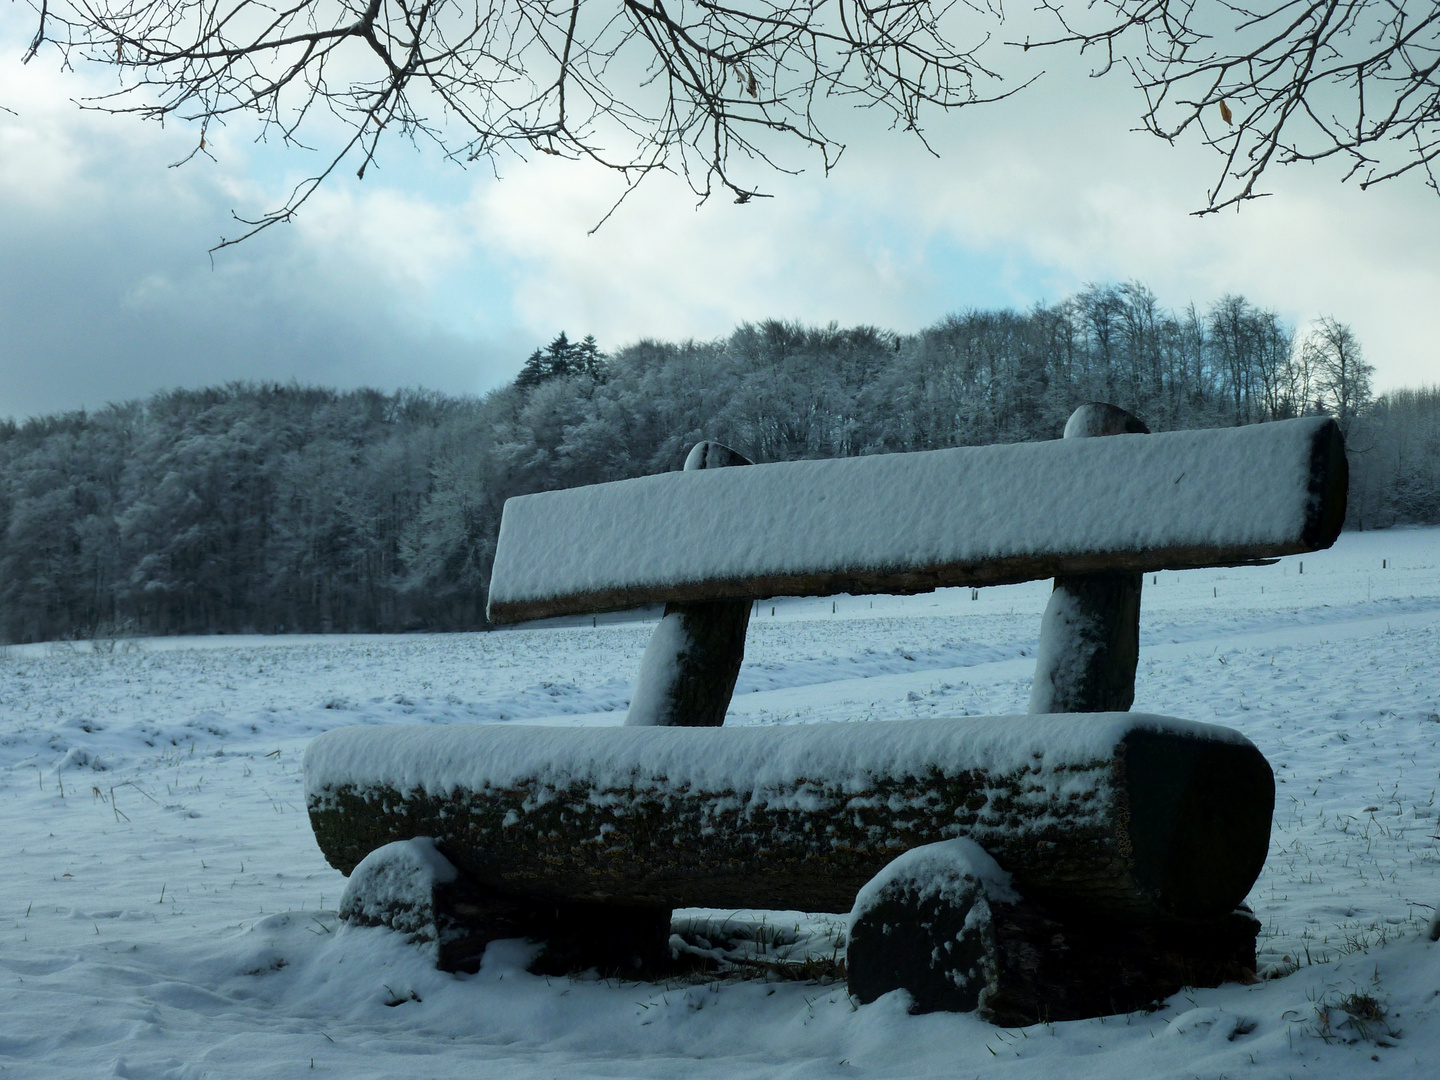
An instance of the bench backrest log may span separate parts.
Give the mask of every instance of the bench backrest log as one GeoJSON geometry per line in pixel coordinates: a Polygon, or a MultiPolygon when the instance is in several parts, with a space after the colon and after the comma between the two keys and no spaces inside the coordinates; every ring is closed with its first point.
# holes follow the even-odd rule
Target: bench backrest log
{"type": "Polygon", "coordinates": [[[1330,418],[1309,417],[1237,428],[1138,434],[686,471],[512,498],[505,504],[488,601],[488,617],[496,623],[623,609],[651,603],[806,595],[921,592],[944,586],[1000,584],[1101,571],[1146,571],[1237,564],[1329,547],[1340,531],[1345,511],[1347,472],[1343,438],[1330,418]]]}

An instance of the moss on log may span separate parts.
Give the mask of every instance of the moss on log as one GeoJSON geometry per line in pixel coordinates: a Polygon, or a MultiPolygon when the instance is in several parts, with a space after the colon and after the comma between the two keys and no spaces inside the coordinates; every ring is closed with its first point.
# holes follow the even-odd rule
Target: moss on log
{"type": "Polygon", "coordinates": [[[1031,897],[1055,896],[1088,909],[1146,917],[1222,915],[1244,898],[1266,859],[1274,794],[1273,775],[1261,753],[1231,731],[1134,714],[1085,715],[754,728],[530,729],[506,726],[337,729],[315,740],[306,757],[307,802],[316,838],[329,863],[346,874],[372,849],[398,839],[430,835],[448,858],[477,882],[498,892],[550,902],[849,911],[859,888],[902,851],[953,836],[969,836],[989,851],[1031,897]]]}

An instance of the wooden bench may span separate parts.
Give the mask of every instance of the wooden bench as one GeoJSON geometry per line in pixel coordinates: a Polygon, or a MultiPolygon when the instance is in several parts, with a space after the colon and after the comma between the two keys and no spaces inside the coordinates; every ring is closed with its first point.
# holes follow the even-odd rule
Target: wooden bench
{"type": "MultiPolygon", "coordinates": [[[[1260,873],[1268,846],[1275,785],[1268,763],[1248,740],[1224,728],[1126,712],[1134,699],[1141,575],[1155,570],[1245,564],[1330,546],[1345,516],[1346,468],[1343,441],[1332,420],[1309,418],[1234,429],[1156,434],[1113,405],[1078,409],[1061,441],[754,466],[728,447],[701,442],[677,473],[515,498],[505,504],[488,608],[497,623],[666,603],[643,660],[624,728],[555,729],[501,726],[341,728],[317,738],[305,755],[307,804],[324,855],[345,874],[386,843],[430,836],[470,890],[449,906],[469,914],[448,965],[473,967],[487,940],[522,933],[552,941],[552,964],[661,965],[668,952],[669,909],[682,906],[849,911],[859,892],[896,857],[939,841],[974,840],[1010,874],[1015,891],[986,892],[982,873],[945,903],[961,924],[977,902],[986,909],[987,985],[925,999],[924,974],[884,973],[864,957],[896,950],[858,922],[852,935],[851,986],[864,1001],[894,984],[912,990],[920,1007],[981,1007],[994,1020],[1017,1023],[1138,1007],[1187,983],[1213,983],[1254,965],[1255,921],[1231,915],[1260,873]],[[1057,579],[1043,622],[1029,717],[723,729],[754,598],[780,595],[921,591],[1045,578],[1057,579]]],[[[886,893],[890,923],[897,903],[942,926],[912,875],[886,893]]]]}

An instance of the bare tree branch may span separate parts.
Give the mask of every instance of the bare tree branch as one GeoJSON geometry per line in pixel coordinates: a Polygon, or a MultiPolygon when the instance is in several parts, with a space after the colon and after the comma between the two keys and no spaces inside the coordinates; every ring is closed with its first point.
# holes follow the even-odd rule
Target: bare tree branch
{"type": "Polygon", "coordinates": [[[846,97],[889,114],[893,126],[919,134],[924,113],[1002,98],[1015,91],[975,58],[985,33],[971,46],[952,45],[940,28],[953,3],[943,0],[382,0],[285,0],[277,7],[259,0],[32,0],[40,20],[30,56],[48,40],[71,56],[114,66],[122,77],[119,89],[83,103],[89,108],[200,124],[200,153],[210,126],[249,116],[288,145],[339,123],[347,129],[325,168],[296,187],[280,207],[253,219],[239,218],[247,231],[218,245],[223,248],[292,217],[342,161],[353,156],[359,176],[373,164],[387,136],[429,140],[462,165],[511,151],[589,160],[620,173],[628,191],[657,169],[680,173],[702,200],[723,189],[742,203],[760,195],[753,173],[788,168],[787,145],[815,151],[828,171],[844,147],[821,123],[822,101],[846,97]]]}
{"type": "MultiPolygon", "coordinates": [[[[25,59],[52,41],[64,55],[114,66],[120,88],[84,103],[90,108],[199,123],[199,154],[212,125],[247,117],[288,145],[317,136],[340,148],[278,208],[244,223],[247,236],[289,219],[346,157],[363,177],[389,137],[427,140],[460,164],[531,152],[594,162],[621,175],[628,193],[657,170],[679,173],[702,201],[723,190],[742,203],[763,195],[756,174],[794,170],[792,150],[811,151],[828,172],[845,148],[824,122],[831,98],[882,111],[894,126],[924,139],[929,114],[1008,97],[1029,83],[1007,84],[980,52],[996,46],[983,25],[1004,22],[1003,9],[973,0],[283,0],[276,6],[264,0],[32,0],[38,27],[25,59]],[[946,28],[961,18],[972,23],[970,44],[952,44],[946,28]]],[[[1141,127],[1169,141],[1192,136],[1219,152],[1221,166],[1202,215],[1261,196],[1259,184],[1271,166],[1338,159],[1364,188],[1416,171],[1437,191],[1435,166],[1440,150],[1440,0],[1039,0],[1039,11],[1058,27],[1053,37],[1009,43],[1025,50],[1070,46],[1098,58],[1093,75],[1126,70],[1143,97],[1141,127]]]]}
{"type": "Polygon", "coordinates": [[[1220,0],[1109,0],[1077,14],[1049,0],[1042,1],[1062,32],[1047,40],[1019,42],[1025,49],[1071,45],[1103,55],[1098,75],[1122,59],[1145,98],[1142,128],[1171,142],[1192,130],[1221,154],[1222,169],[1200,214],[1209,214],[1263,195],[1257,186],[1270,166],[1339,159],[1347,163],[1343,176],[1367,188],[1417,170],[1438,193],[1434,168],[1440,142],[1440,0],[1274,0],[1257,6],[1220,0]]]}

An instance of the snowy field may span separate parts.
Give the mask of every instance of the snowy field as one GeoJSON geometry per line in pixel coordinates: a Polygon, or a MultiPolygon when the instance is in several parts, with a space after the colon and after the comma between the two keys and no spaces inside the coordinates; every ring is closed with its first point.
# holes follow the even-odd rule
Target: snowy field
{"type": "MultiPolygon", "coordinates": [[[[1179,993],[1158,1012],[1001,1031],[966,1015],[909,1016],[900,993],[856,1009],[839,983],[747,979],[661,984],[529,977],[520,943],[493,946],[478,976],[446,976],[384,930],[341,927],[333,914],[344,880],[323,862],[304,815],[299,759],[310,737],[333,726],[378,723],[619,724],[651,625],[615,619],[472,635],[169,639],[0,649],[0,1069],[5,1077],[688,1078],[817,1077],[1320,1078],[1440,1076],[1440,949],[1422,934],[1440,901],[1440,529],[1345,534],[1332,551],[1263,567],[1147,576],[1136,709],[1238,727],[1268,755],[1279,781],[1271,857],[1249,901],[1263,922],[1260,984],[1179,993]]],[[[904,598],[783,599],[759,605],[728,724],[764,724],[1017,713],[1025,708],[1046,583],[904,598]]],[[[692,947],[716,945],[767,959],[833,955],[837,920],[789,914],[684,912],[692,947]]]]}

